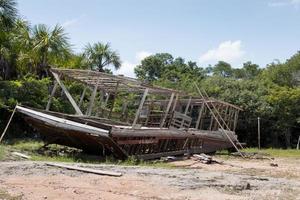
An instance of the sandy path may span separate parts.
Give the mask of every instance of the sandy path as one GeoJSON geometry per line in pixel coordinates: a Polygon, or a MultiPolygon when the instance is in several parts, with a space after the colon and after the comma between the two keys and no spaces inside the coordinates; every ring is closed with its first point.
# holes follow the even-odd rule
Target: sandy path
{"type": "Polygon", "coordinates": [[[118,177],[101,176],[47,166],[42,162],[33,162],[29,161],[19,162],[4,162],[0,163],[0,189],[8,192],[14,196],[18,195],[22,199],[86,199],[90,200],[99,199],[188,199],[293,199],[300,199],[300,160],[278,160],[279,168],[270,167],[267,161],[242,161],[235,159],[230,161],[235,167],[227,165],[208,165],[200,164],[190,165],[194,162],[190,160],[185,161],[173,162],[177,166],[189,166],[184,168],[175,168],[168,169],[145,167],[134,167],[102,165],[92,165],[82,164],[79,166],[87,166],[91,168],[109,170],[121,172],[125,175],[118,177]],[[250,188],[247,188],[247,184],[250,184],[250,188]]]}

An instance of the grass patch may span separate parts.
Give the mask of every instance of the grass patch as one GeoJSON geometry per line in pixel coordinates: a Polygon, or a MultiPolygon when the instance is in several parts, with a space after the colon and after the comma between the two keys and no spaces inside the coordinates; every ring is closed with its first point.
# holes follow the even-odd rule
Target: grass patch
{"type": "Polygon", "coordinates": [[[73,148],[68,147],[54,144],[50,145],[46,148],[40,149],[43,147],[44,143],[40,141],[28,140],[15,140],[17,141],[12,141],[5,145],[0,146],[0,161],[2,153],[4,157],[5,152],[11,152],[15,151],[23,153],[27,155],[31,156],[33,161],[41,161],[62,162],[73,163],[78,162],[82,163],[99,164],[110,164],[132,166],[146,166],[166,168],[170,168],[174,167],[171,164],[162,162],[157,160],[153,161],[148,161],[138,160],[134,157],[130,157],[125,160],[118,160],[112,157],[102,157],[94,155],[85,154],[80,150],[73,148]]]}
{"type": "Polygon", "coordinates": [[[0,145],[0,161],[4,159],[6,155],[6,153],[5,149],[3,145],[0,145]]]}
{"type": "MultiPolygon", "coordinates": [[[[259,150],[258,148],[243,148],[245,149],[241,150],[242,152],[253,153],[258,153],[268,155],[272,157],[287,157],[296,158],[300,158],[300,150],[294,149],[276,149],[272,148],[262,149],[259,150]]],[[[221,150],[216,153],[216,155],[221,157],[224,158],[230,158],[232,157],[228,152],[227,150],[221,150]]]]}
{"type": "Polygon", "coordinates": [[[256,152],[268,154],[273,157],[292,157],[296,158],[296,157],[300,158],[300,150],[294,149],[272,149],[274,148],[260,149],[260,150],[257,148],[246,148],[242,151],[253,153],[251,152],[256,152]]]}
{"type": "Polygon", "coordinates": [[[0,199],[7,200],[20,200],[23,198],[20,196],[13,196],[6,192],[7,191],[0,190],[0,199]]]}

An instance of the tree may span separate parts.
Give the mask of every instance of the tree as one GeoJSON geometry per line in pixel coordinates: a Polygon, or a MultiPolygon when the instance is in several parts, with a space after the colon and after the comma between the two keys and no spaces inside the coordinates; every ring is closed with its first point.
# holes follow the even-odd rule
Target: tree
{"type": "Polygon", "coordinates": [[[35,53],[38,60],[38,73],[40,77],[49,75],[48,74],[47,69],[49,66],[49,62],[52,58],[52,60],[59,59],[65,59],[69,56],[71,52],[70,45],[68,38],[62,26],[57,25],[52,29],[43,24],[40,24],[33,27],[33,34],[32,38],[33,42],[33,47],[34,53],[35,53]]]}
{"type": "Polygon", "coordinates": [[[16,1],[12,0],[0,0],[0,28],[1,26],[0,33],[0,74],[3,79],[8,79],[11,77],[11,73],[10,62],[9,62],[11,54],[10,32],[11,30],[14,26],[18,15],[17,12],[16,5],[17,5],[16,1]]]}
{"type": "Polygon", "coordinates": [[[233,71],[230,64],[223,61],[219,61],[213,68],[212,71],[214,76],[215,75],[225,77],[231,77],[233,75],[233,71]]]}
{"type": "Polygon", "coordinates": [[[261,70],[257,64],[253,64],[251,61],[247,61],[249,62],[243,63],[243,68],[237,69],[233,69],[233,76],[238,79],[252,79],[256,77],[260,74],[261,70]]]}
{"type": "Polygon", "coordinates": [[[112,65],[115,69],[119,69],[121,66],[121,62],[119,54],[115,51],[112,50],[109,43],[104,44],[99,42],[92,45],[89,42],[85,48],[84,54],[91,69],[100,71],[101,72],[105,72],[105,67],[112,65]]]}
{"type": "Polygon", "coordinates": [[[18,12],[16,8],[17,4],[15,0],[0,0],[0,27],[3,27],[3,30],[6,31],[12,28],[13,27],[18,15],[18,12]]]}
{"type": "Polygon", "coordinates": [[[134,70],[137,77],[142,80],[150,82],[154,81],[160,78],[161,78],[162,74],[164,69],[167,65],[172,64],[174,59],[172,55],[168,53],[157,53],[157,54],[149,56],[142,60],[140,65],[137,66],[134,70]]]}

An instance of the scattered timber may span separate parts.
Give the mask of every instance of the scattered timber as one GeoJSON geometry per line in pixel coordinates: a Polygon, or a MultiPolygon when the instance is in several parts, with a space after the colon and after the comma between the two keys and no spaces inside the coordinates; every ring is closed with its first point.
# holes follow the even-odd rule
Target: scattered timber
{"type": "Polygon", "coordinates": [[[102,175],[113,176],[118,177],[122,176],[122,173],[108,171],[100,170],[96,170],[87,168],[71,166],[62,164],[50,163],[46,163],[46,165],[51,166],[62,168],[68,169],[71,170],[75,170],[83,172],[95,174],[102,175]]]}
{"type": "Polygon", "coordinates": [[[12,156],[13,155],[26,159],[31,159],[31,156],[26,155],[22,153],[16,152],[12,152],[12,156]]]}
{"type": "Polygon", "coordinates": [[[214,163],[223,164],[223,162],[219,162],[219,161],[213,159],[212,156],[207,155],[203,153],[202,154],[198,155],[200,154],[195,154],[193,155],[193,159],[198,161],[204,164],[210,164],[214,163]]]}

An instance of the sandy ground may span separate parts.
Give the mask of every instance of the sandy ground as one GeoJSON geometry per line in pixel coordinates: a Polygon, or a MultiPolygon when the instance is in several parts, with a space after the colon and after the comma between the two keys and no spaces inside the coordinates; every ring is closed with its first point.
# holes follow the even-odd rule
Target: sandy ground
{"type": "Polygon", "coordinates": [[[102,176],[48,166],[43,162],[23,161],[18,161],[0,162],[0,191],[4,191],[16,199],[26,199],[30,200],[35,199],[81,199],[85,200],[104,199],[115,199],[119,200],[124,199],[176,199],[180,200],[185,199],[272,199],[300,199],[300,159],[276,159],[275,161],[280,166],[276,167],[271,167],[268,160],[244,160],[233,158],[235,159],[225,160],[225,165],[213,164],[209,165],[198,163],[192,160],[178,161],[172,163],[177,168],[167,168],[106,165],[80,164],[71,164],[73,165],[124,173],[122,177],[118,177],[102,176]]]}

